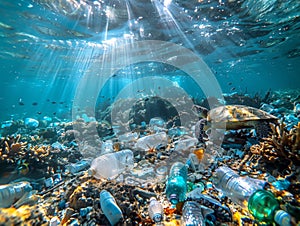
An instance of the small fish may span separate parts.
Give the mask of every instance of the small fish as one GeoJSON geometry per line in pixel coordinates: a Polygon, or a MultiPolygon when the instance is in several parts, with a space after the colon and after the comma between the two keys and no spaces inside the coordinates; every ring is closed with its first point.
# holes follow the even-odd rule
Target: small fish
{"type": "Polygon", "coordinates": [[[33,102],[32,104],[33,106],[37,106],[39,104],[37,102],[33,102]]]}
{"type": "Polygon", "coordinates": [[[232,87],[230,91],[233,91],[237,88],[234,87],[232,87]]]}
{"type": "Polygon", "coordinates": [[[232,82],[228,82],[229,87],[231,84],[232,86],[232,82]]]}
{"type": "Polygon", "coordinates": [[[22,98],[20,98],[19,101],[19,105],[25,105],[22,100],[22,98]]]}
{"type": "Polygon", "coordinates": [[[53,112],[53,115],[56,115],[56,112],[53,112]]]}
{"type": "Polygon", "coordinates": [[[59,104],[64,104],[64,102],[59,102],[59,104]]]}
{"type": "Polygon", "coordinates": [[[43,114],[41,112],[37,112],[38,115],[43,114]]]}
{"type": "Polygon", "coordinates": [[[50,103],[55,104],[56,104],[56,101],[53,101],[50,103]]]}

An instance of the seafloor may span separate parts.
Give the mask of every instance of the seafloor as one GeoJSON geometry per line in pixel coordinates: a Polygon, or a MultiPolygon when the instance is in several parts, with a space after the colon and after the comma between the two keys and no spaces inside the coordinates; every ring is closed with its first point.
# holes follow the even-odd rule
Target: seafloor
{"type": "MultiPolygon", "coordinates": [[[[167,199],[165,192],[166,176],[159,177],[155,174],[157,167],[175,159],[182,162],[186,161],[190,152],[200,149],[204,151],[199,158],[201,167],[188,169],[188,191],[200,186],[204,187],[202,193],[210,196],[215,201],[203,200],[201,204],[213,210],[215,218],[205,223],[209,225],[272,225],[276,224],[259,222],[253,218],[247,209],[236,204],[216,190],[212,182],[212,175],[218,166],[226,165],[242,175],[263,180],[267,182],[265,189],[271,191],[277,199],[282,209],[289,213],[292,218],[292,225],[299,225],[300,219],[300,91],[286,91],[270,92],[263,97],[239,94],[225,95],[226,104],[241,104],[259,108],[279,118],[278,123],[270,125],[270,133],[265,137],[259,139],[253,129],[242,129],[226,132],[222,146],[216,145],[206,138],[204,143],[198,143],[183,149],[175,148],[184,140],[195,136],[192,128],[180,128],[181,133],[169,135],[168,144],[152,147],[144,151],[134,150],[135,139],[130,144],[125,142],[119,136],[114,134],[111,123],[103,116],[96,121],[88,122],[81,118],[70,122],[41,122],[37,128],[29,128],[22,119],[2,123],[0,157],[1,172],[0,184],[6,184],[19,181],[28,181],[36,191],[17,203],[12,202],[10,208],[0,208],[0,225],[110,225],[100,207],[99,194],[104,189],[110,191],[123,213],[123,221],[117,225],[154,225],[148,214],[149,197],[155,196],[163,204],[164,210],[163,225],[180,225],[182,203],[172,206],[167,199]],[[93,156],[101,150],[101,144],[107,140],[113,141],[112,151],[118,151],[130,147],[134,152],[135,159],[134,168],[112,180],[96,179],[84,171],[73,174],[67,170],[69,164],[78,162],[80,159],[93,156]],[[98,136],[88,133],[93,126],[97,128],[98,136]],[[80,123],[82,130],[75,130],[80,123]],[[54,178],[53,182],[49,184],[49,178],[54,178]]],[[[133,128],[140,136],[147,136],[155,131],[151,128],[144,126],[133,128]]],[[[207,108],[207,100],[200,100],[196,104],[207,108]]],[[[171,127],[163,129],[168,133],[171,127]]],[[[110,113],[109,108],[106,113],[110,113]]]]}

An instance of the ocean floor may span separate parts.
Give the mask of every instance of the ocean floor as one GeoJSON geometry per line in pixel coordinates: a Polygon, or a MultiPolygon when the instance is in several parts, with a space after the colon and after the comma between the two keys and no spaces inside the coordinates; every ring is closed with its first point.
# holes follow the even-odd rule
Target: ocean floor
{"type": "MultiPolygon", "coordinates": [[[[173,162],[182,162],[188,164],[187,191],[190,192],[196,189],[202,193],[196,201],[213,212],[205,220],[205,225],[275,225],[271,222],[260,222],[251,215],[246,207],[239,205],[216,188],[213,182],[213,177],[216,169],[221,166],[228,166],[241,176],[255,178],[265,182],[264,189],[272,192],[279,204],[280,209],[285,211],[291,216],[291,225],[300,225],[300,90],[270,92],[264,97],[255,96],[251,97],[236,93],[224,96],[226,104],[240,104],[260,109],[278,118],[278,122],[270,124],[269,131],[265,137],[259,137],[253,128],[244,128],[226,131],[222,142],[213,141],[210,134],[204,135],[201,143],[195,137],[195,125],[198,121],[191,121],[189,127],[180,126],[176,120],[176,115],[171,118],[152,120],[152,124],[143,122],[151,120],[151,114],[147,114],[148,110],[140,111],[139,107],[144,105],[136,105],[136,109],[132,115],[129,127],[133,130],[123,134],[121,126],[116,129],[108,119],[110,112],[109,106],[96,120],[84,116],[74,121],[52,121],[46,118],[36,121],[23,119],[6,121],[1,123],[0,158],[0,184],[20,183],[33,189],[17,189],[14,195],[0,191],[0,225],[110,225],[100,205],[100,192],[105,189],[113,195],[124,217],[117,225],[154,225],[148,214],[149,199],[154,196],[164,206],[163,225],[181,225],[181,220],[183,201],[174,206],[168,200],[165,192],[168,172],[173,162]],[[89,164],[76,168],[85,158],[88,162],[102,154],[119,152],[124,149],[131,149],[134,155],[134,163],[113,177],[108,179],[94,177],[89,170],[89,164]],[[139,139],[148,137],[156,133],[164,133],[167,138],[144,145],[139,139]]],[[[202,107],[208,107],[207,100],[200,100],[196,104],[202,107]]],[[[157,100],[153,98],[150,102],[154,105],[157,100]]],[[[244,125],[243,118],[239,118],[240,123],[244,125]]],[[[109,164],[101,167],[109,168],[109,164]]]]}

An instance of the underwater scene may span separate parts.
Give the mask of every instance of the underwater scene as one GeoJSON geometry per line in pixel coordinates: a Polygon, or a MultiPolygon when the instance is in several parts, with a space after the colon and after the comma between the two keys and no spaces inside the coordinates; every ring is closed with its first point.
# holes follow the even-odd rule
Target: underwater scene
{"type": "Polygon", "coordinates": [[[292,226],[300,223],[300,0],[57,0],[0,0],[0,81],[2,86],[0,94],[0,225],[87,225],[146,225],[185,226],[241,225],[292,226]]]}

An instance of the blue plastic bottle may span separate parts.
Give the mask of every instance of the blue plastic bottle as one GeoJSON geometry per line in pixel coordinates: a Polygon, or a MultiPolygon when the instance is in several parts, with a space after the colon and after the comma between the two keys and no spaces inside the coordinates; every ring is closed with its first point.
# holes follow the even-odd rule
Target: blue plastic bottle
{"type": "Polygon", "coordinates": [[[170,171],[166,186],[166,193],[167,197],[171,203],[175,205],[179,202],[180,202],[184,201],[187,190],[187,166],[184,164],[180,162],[175,162],[172,166],[170,170],[170,171]]]}
{"type": "Polygon", "coordinates": [[[100,194],[100,205],[103,212],[106,217],[109,221],[111,225],[115,225],[116,224],[121,220],[123,219],[123,215],[121,210],[117,204],[113,196],[108,191],[104,190],[102,190],[100,194]]]}

